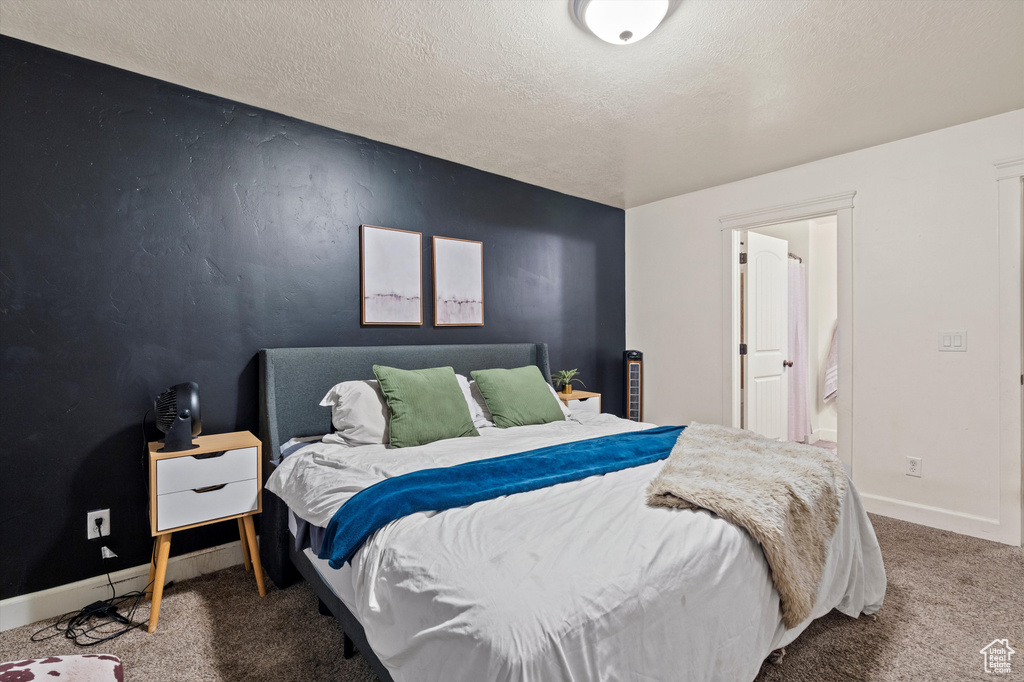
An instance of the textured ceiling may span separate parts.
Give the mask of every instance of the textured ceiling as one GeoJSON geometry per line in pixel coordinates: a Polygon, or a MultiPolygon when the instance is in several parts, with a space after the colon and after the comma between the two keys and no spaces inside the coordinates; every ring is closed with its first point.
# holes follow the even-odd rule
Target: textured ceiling
{"type": "Polygon", "coordinates": [[[565,0],[0,0],[0,33],[293,116],[615,206],[627,207],[1024,107],[1024,0],[685,0],[654,34],[633,46],[619,47],[602,43],[573,24],[565,0]]]}

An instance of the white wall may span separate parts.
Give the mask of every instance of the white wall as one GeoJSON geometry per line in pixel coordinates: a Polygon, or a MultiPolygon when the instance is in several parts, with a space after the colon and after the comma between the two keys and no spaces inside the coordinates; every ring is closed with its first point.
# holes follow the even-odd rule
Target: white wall
{"type": "Polygon", "coordinates": [[[856,190],[853,214],[853,477],[869,509],[961,532],[991,537],[1000,520],[999,279],[996,161],[1024,155],[1024,110],[1017,111],[630,209],[626,213],[627,346],[645,353],[645,419],[658,423],[727,422],[722,412],[724,279],[719,217],[856,190]],[[951,329],[968,329],[968,353],[937,353],[937,333],[951,329]],[[923,457],[923,477],[904,476],[905,456],[923,457]]]}

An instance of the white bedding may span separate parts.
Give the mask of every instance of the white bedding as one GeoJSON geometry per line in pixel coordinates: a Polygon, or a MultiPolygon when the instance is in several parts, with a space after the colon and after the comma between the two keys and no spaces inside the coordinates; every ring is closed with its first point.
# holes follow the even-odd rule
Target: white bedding
{"type": "MultiPolygon", "coordinates": [[[[811,619],[788,631],[780,624],[779,603],[762,550],[746,532],[706,511],[647,508],[643,490],[663,464],[656,463],[437,513],[419,513],[394,521],[375,533],[340,572],[318,560],[314,563],[364,626],[368,641],[396,682],[466,681],[752,680],[769,652],[792,641],[812,620],[835,608],[850,616],[878,611],[885,592],[885,578],[880,552],[871,526],[851,481],[811,619]]],[[[325,527],[334,513],[352,494],[384,478],[423,468],[458,464],[564,442],[649,427],[606,415],[575,414],[573,421],[509,429],[482,429],[480,436],[397,450],[376,446],[353,448],[324,444],[310,446],[285,459],[266,486],[285,500],[293,512],[313,524],[325,527]]]]}

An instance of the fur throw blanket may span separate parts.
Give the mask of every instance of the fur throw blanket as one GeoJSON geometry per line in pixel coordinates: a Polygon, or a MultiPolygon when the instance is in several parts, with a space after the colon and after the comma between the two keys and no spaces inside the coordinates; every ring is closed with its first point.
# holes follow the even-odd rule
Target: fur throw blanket
{"type": "Polygon", "coordinates": [[[745,430],[693,423],[683,431],[661,471],[649,484],[646,503],[651,506],[707,509],[748,531],[761,545],[771,570],[773,583],[779,595],[783,623],[788,628],[794,627],[810,616],[833,534],[838,524],[841,505],[846,493],[846,475],[835,453],[820,447],[773,440],[745,430]]]}

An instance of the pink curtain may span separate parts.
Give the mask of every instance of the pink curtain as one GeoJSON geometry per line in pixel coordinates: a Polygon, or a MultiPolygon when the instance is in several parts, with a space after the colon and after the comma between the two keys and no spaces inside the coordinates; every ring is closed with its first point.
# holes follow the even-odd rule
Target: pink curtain
{"type": "Polygon", "coordinates": [[[794,364],[786,370],[788,374],[788,438],[792,441],[806,441],[811,433],[809,410],[808,352],[808,312],[806,267],[803,263],[791,258],[788,271],[789,293],[788,308],[789,328],[788,335],[789,355],[788,359],[794,364]]]}

